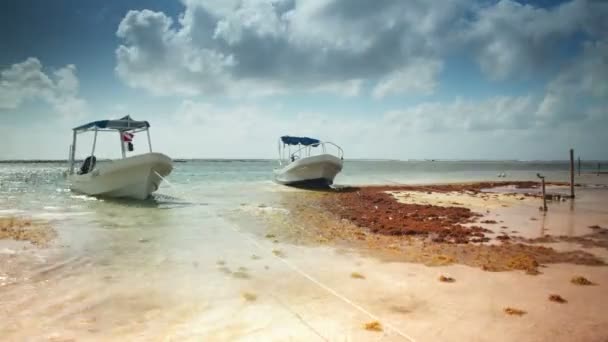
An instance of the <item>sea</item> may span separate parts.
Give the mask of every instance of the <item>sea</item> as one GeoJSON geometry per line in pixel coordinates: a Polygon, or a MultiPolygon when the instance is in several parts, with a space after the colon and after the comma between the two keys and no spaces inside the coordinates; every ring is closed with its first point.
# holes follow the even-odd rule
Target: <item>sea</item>
{"type": "MultiPolygon", "coordinates": [[[[316,297],[328,292],[308,275],[325,268],[336,252],[329,247],[294,246],[264,237],[264,223],[255,217],[260,210],[283,212],[279,196],[287,191],[300,191],[274,183],[271,176],[277,162],[269,160],[180,160],[151,199],[143,201],[107,200],[71,192],[64,176],[67,166],[64,162],[0,162],[0,217],[23,217],[46,222],[57,231],[57,239],[46,248],[33,248],[0,241],[0,314],[0,334],[8,340],[102,340],[108,338],[135,340],[234,340],[318,340],[318,326],[331,323],[319,319],[315,329],[302,320],[302,312],[314,312],[321,308],[296,308],[304,303],[314,303],[316,297]],[[291,287],[293,277],[301,277],[300,283],[316,289],[307,302],[300,297],[303,290],[291,287]],[[288,259],[276,258],[279,248],[288,259]],[[245,306],[251,300],[256,305],[245,306]]],[[[338,186],[377,184],[414,184],[493,180],[536,180],[539,173],[551,181],[567,181],[569,162],[489,161],[423,161],[345,160],[343,172],[335,179],[338,186]]],[[[339,325],[325,326],[323,336],[344,337],[339,325]]],[[[585,162],[583,172],[591,172],[598,164],[585,162]]]]}

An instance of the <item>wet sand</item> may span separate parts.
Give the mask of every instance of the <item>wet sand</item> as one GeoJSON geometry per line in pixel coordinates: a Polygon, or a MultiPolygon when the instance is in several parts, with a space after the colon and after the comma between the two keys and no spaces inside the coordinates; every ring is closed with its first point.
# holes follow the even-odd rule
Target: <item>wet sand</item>
{"type": "MultiPolygon", "coordinates": [[[[100,215],[104,230],[80,232],[78,220],[70,230],[57,227],[58,237],[45,246],[30,246],[23,252],[9,244],[0,245],[1,254],[12,266],[2,263],[0,294],[0,331],[5,340],[188,340],[409,341],[513,341],[570,340],[603,341],[608,337],[608,293],[608,251],[603,241],[608,222],[607,189],[580,188],[575,202],[551,202],[546,216],[539,212],[535,188],[502,185],[487,192],[484,186],[446,190],[385,187],[364,190],[371,201],[381,198],[377,211],[383,215],[415,210],[421,211],[416,220],[408,216],[401,235],[398,225],[375,230],[362,222],[388,222],[357,216],[374,212],[369,202],[349,200],[358,192],[308,192],[270,185],[271,199],[244,201],[242,206],[219,215],[211,210],[203,215],[180,216],[169,238],[161,235],[166,227],[139,227],[139,216],[166,220],[167,211],[140,209],[127,225],[100,215]],[[77,244],[69,236],[81,233],[90,237],[73,257],[61,246],[77,244]],[[439,242],[444,223],[447,230],[460,225],[458,236],[448,231],[439,242]],[[570,282],[581,275],[594,285],[580,285],[570,282]],[[422,213],[435,215],[430,225],[422,213]],[[560,296],[565,302],[550,300],[552,295],[560,296]]],[[[562,192],[564,187],[554,186],[551,191],[562,192]]]]}

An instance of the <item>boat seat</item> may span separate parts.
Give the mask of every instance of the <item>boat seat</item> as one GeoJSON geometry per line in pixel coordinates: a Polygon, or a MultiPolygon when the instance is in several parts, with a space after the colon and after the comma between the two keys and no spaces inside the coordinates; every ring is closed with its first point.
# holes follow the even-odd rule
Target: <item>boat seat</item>
{"type": "Polygon", "coordinates": [[[96,157],[94,156],[88,156],[83,162],[79,172],[77,173],[81,175],[89,173],[93,170],[96,164],[96,157]]]}

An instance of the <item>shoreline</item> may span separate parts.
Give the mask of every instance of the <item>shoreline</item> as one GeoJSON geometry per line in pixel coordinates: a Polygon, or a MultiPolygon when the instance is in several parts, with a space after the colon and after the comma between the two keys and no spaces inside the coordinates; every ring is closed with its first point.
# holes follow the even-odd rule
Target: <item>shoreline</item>
{"type": "MultiPolygon", "coordinates": [[[[592,216],[588,217],[590,223],[577,229],[576,234],[560,234],[549,231],[539,234],[529,232],[530,227],[543,223],[547,216],[563,215],[561,207],[567,204],[563,199],[551,202],[550,207],[558,207],[544,214],[537,209],[541,202],[535,182],[468,182],[464,183],[386,186],[369,186],[341,188],[336,191],[311,192],[305,191],[285,192],[282,203],[289,212],[266,212],[260,215],[270,224],[266,237],[274,241],[283,240],[296,244],[313,245],[319,244],[357,249],[383,260],[420,263],[428,266],[461,264],[491,271],[522,270],[529,274],[539,274],[545,265],[560,263],[596,266],[605,266],[608,261],[608,225],[604,216],[597,223],[592,216]],[[591,253],[589,248],[604,249],[607,253],[591,253]],[[553,248],[558,243],[568,244],[569,248],[553,248]]],[[[551,191],[563,190],[564,183],[549,183],[551,191]]]]}

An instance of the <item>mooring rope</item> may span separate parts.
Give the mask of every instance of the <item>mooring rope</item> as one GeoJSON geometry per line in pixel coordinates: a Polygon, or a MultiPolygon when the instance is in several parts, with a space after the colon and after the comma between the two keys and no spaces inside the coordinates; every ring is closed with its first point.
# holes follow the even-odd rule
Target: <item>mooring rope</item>
{"type": "Polygon", "coordinates": [[[299,268],[287,260],[269,252],[260,243],[244,233],[234,224],[227,222],[232,229],[237,233],[253,244],[262,251],[266,252],[273,257],[279,260],[293,271],[305,278],[329,293],[350,305],[359,311],[367,315],[374,320],[384,323],[385,326],[407,340],[415,342],[415,339],[400,330],[391,324],[383,321],[380,317],[370,312],[358,304],[338,292],[327,285],[324,284],[299,268]]]}
{"type": "MultiPolygon", "coordinates": [[[[239,235],[254,245],[260,250],[277,259],[280,261],[293,271],[305,278],[332,295],[373,319],[382,323],[389,329],[393,331],[405,339],[412,342],[416,342],[415,339],[400,330],[391,324],[383,321],[380,317],[370,312],[361,306],[327,285],[316,279],[287,260],[276,255],[263,246],[257,241],[240,230],[236,225],[225,220],[229,227],[239,235]]],[[[154,172],[171,187],[175,189],[175,186],[155,171],[154,172]]],[[[317,334],[319,334],[317,331],[307,324],[306,325],[317,334]]]]}

